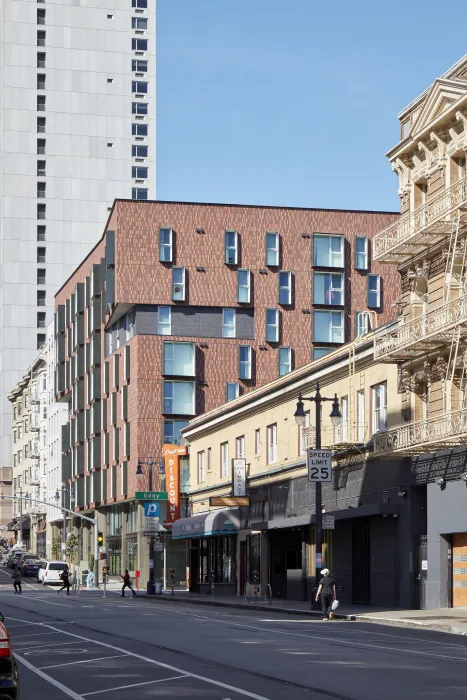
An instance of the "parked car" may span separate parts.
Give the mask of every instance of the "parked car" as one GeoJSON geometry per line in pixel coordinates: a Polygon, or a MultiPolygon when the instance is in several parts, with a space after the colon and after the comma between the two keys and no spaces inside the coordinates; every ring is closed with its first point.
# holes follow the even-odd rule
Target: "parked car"
{"type": "Polygon", "coordinates": [[[40,582],[44,585],[55,584],[62,584],[60,577],[60,575],[67,565],[62,561],[47,561],[42,563],[41,568],[38,570],[37,577],[38,582],[40,582]]]}
{"type": "Polygon", "coordinates": [[[10,552],[5,552],[1,555],[1,559],[0,564],[5,565],[7,565],[8,561],[10,557],[10,552]]]}
{"type": "Polygon", "coordinates": [[[31,552],[24,552],[17,558],[16,562],[16,566],[20,568],[21,569],[25,560],[30,558],[32,559],[36,559],[40,561],[40,557],[36,554],[34,554],[31,552]]]}
{"type": "Polygon", "coordinates": [[[20,694],[19,673],[18,666],[11,648],[10,642],[4,620],[4,616],[0,612],[0,698],[4,698],[10,700],[19,700],[20,694]]]}
{"type": "Polygon", "coordinates": [[[23,577],[32,576],[38,577],[36,576],[41,566],[42,562],[39,556],[35,555],[26,555],[25,558],[21,557],[17,564],[17,566],[21,571],[23,577]]]}

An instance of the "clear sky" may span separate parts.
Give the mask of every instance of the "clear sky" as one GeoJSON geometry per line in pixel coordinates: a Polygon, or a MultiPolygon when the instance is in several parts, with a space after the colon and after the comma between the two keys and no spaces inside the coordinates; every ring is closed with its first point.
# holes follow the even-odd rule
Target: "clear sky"
{"type": "Polygon", "coordinates": [[[384,155],[398,140],[398,112],[467,52],[467,41],[461,39],[467,19],[467,5],[457,1],[409,0],[327,0],[157,0],[157,199],[335,208],[398,210],[397,179],[384,155]],[[459,29],[459,41],[447,27],[454,23],[459,29]]]}

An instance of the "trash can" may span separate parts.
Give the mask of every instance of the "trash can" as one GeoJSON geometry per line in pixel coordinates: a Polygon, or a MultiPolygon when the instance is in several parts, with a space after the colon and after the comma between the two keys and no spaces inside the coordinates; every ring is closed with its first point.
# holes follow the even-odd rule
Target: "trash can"
{"type": "Polygon", "coordinates": [[[162,593],[162,583],[157,583],[156,581],[155,586],[155,594],[157,595],[161,595],[162,593]]]}
{"type": "Polygon", "coordinates": [[[155,595],[155,582],[151,580],[150,579],[147,583],[147,595],[155,595]]]}

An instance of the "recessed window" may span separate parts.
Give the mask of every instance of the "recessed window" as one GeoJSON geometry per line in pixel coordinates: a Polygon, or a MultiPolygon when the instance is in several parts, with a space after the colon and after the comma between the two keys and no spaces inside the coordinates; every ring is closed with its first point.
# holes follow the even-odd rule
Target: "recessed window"
{"type": "Polygon", "coordinates": [[[278,455],[277,452],[277,424],[268,425],[266,430],[267,434],[267,465],[277,462],[278,455]]]}
{"type": "Polygon", "coordinates": [[[164,382],[164,414],[191,415],[195,415],[195,383],[184,381],[165,381],[164,382]]]}
{"type": "Polygon", "coordinates": [[[37,132],[40,133],[45,133],[46,129],[46,118],[44,117],[37,117],[37,132]]]}
{"type": "Polygon", "coordinates": [[[195,346],[193,343],[181,342],[164,342],[164,374],[175,376],[195,376],[195,346]]]}
{"type": "Polygon", "coordinates": [[[314,333],[313,338],[314,342],[333,343],[344,343],[344,315],[342,311],[330,311],[320,310],[318,311],[314,311],[314,333]]]}
{"type": "Polygon", "coordinates": [[[314,234],[313,238],[314,252],[314,266],[340,268],[344,268],[344,237],[336,235],[314,234]]]}
{"type": "Polygon", "coordinates": [[[46,12],[45,9],[37,9],[37,24],[40,25],[45,25],[46,16],[46,12]]]}
{"type": "Polygon", "coordinates": [[[251,362],[252,353],[251,346],[247,345],[239,345],[239,378],[245,380],[251,380],[252,370],[252,360],[251,362]]]}
{"type": "Polygon", "coordinates": [[[37,68],[45,68],[46,66],[46,53],[44,52],[38,52],[37,55],[37,68]]]}
{"type": "Polygon", "coordinates": [[[227,338],[235,338],[235,322],[236,318],[235,309],[231,308],[224,308],[222,311],[222,337],[227,338]]]}
{"type": "Polygon", "coordinates": [[[274,232],[267,232],[266,235],[266,266],[279,266],[279,234],[274,232]]]}
{"type": "Polygon", "coordinates": [[[38,203],[37,206],[37,219],[45,219],[46,217],[46,204],[42,203],[38,203]]]}
{"type": "Polygon", "coordinates": [[[132,102],[132,114],[135,115],[147,115],[148,113],[148,103],[144,102],[132,102]]]}
{"type": "Polygon", "coordinates": [[[144,180],[142,179],[147,179],[148,175],[148,168],[146,167],[139,167],[135,166],[133,167],[132,168],[132,178],[137,179],[144,180]]]}
{"type": "Polygon", "coordinates": [[[158,335],[171,335],[171,306],[158,306],[158,335]]]}
{"type": "Polygon", "coordinates": [[[171,228],[160,228],[159,235],[159,260],[162,262],[172,262],[173,254],[172,250],[172,246],[173,232],[171,228]]]}
{"type": "Polygon", "coordinates": [[[279,303],[282,305],[290,305],[292,302],[292,276],[290,271],[279,271],[279,303]]]}
{"type": "Polygon", "coordinates": [[[147,51],[148,45],[148,39],[132,38],[132,50],[139,51],[147,51]]]}
{"type": "Polygon", "coordinates": [[[147,0],[132,0],[132,6],[133,8],[146,9],[147,7],[147,0]]]}
{"type": "Polygon", "coordinates": [[[46,83],[46,75],[44,74],[37,74],[37,89],[45,89],[46,83]]]}
{"type": "Polygon", "coordinates": [[[261,430],[259,429],[255,429],[255,455],[259,455],[260,454],[261,444],[261,430]]]}
{"type": "Polygon", "coordinates": [[[201,451],[197,453],[197,462],[198,480],[198,484],[204,483],[205,479],[205,451],[201,451]]]}
{"type": "Polygon", "coordinates": [[[37,284],[46,284],[46,270],[44,269],[38,269],[37,272],[37,284]]]}
{"type": "Polygon", "coordinates": [[[132,199],[135,200],[148,200],[148,189],[144,188],[132,188],[132,199]]]}
{"type": "Polygon", "coordinates": [[[46,306],[46,291],[42,290],[37,290],[37,306],[46,306]]]}
{"type": "Polygon", "coordinates": [[[114,79],[112,78],[107,78],[107,82],[108,84],[112,84],[114,81],[114,79]]]}
{"type": "Polygon", "coordinates": [[[236,265],[238,262],[238,233],[235,231],[225,231],[225,263],[229,265],[236,265]]]}
{"type": "Polygon", "coordinates": [[[45,111],[46,105],[46,96],[44,95],[37,95],[37,111],[45,111]]]}
{"type": "Polygon", "coordinates": [[[114,15],[112,14],[107,14],[107,19],[113,19],[114,17],[114,15]]]}
{"type": "Polygon", "coordinates": [[[142,158],[146,158],[148,155],[148,146],[144,145],[137,145],[133,144],[132,147],[132,156],[135,157],[142,158]]]}
{"type": "Polygon", "coordinates": [[[313,360],[315,360],[319,359],[332,352],[333,348],[325,347],[314,347],[313,350],[313,360]]]}
{"type": "Polygon", "coordinates": [[[46,148],[46,140],[44,139],[37,139],[37,153],[40,154],[45,154],[46,148]]]}
{"type": "Polygon", "coordinates": [[[235,439],[236,454],[236,458],[239,459],[244,459],[245,457],[245,436],[240,436],[235,439]]]}
{"type": "Polygon", "coordinates": [[[279,311],[276,309],[266,309],[266,341],[274,343],[279,341],[279,311]]]}
{"type": "Polygon", "coordinates": [[[368,333],[371,329],[370,314],[367,312],[358,311],[355,315],[355,334],[357,338],[368,333]]]}
{"type": "Polygon", "coordinates": [[[37,163],[37,175],[40,176],[45,176],[46,174],[46,161],[44,160],[38,160],[37,163]]]}
{"type": "Polygon", "coordinates": [[[344,280],[344,275],[341,273],[328,273],[314,272],[313,279],[313,303],[327,305],[344,305],[344,292],[343,288],[344,280]]]}
{"type": "Polygon", "coordinates": [[[132,124],[132,134],[133,136],[146,137],[148,134],[148,125],[146,124],[132,124]]]}
{"type": "Polygon", "coordinates": [[[40,328],[45,328],[46,324],[46,313],[44,312],[37,312],[37,327],[40,328]]]}
{"type": "Polygon", "coordinates": [[[251,285],[250,281],[251,275],[250,270],[246,269],[239,269],[237,272],[237,301],[240,303],[250,303],[250,299],[251,295],[250,291],[251,285]]]}
{"type": "Polygon", "coordinates": [[[372,432],[375,433],[385,431],[387,427],[387,387],[385,382],[372,387],[372,432]]]}
{"type": "Polygon", "coordinates": [[[381,304],[380,292],[381,282],[380,275],[370,274],[368,277],[368,299],[367,303],[368,307],[373,308],[379,308],[381,304]]]}
{"type": "Polygon", "coordinates": [[[136,17],[132,17],[132,29],[145,30],[147,29],[147,25],[148,21],[146,18],[136,17]]]}
{"type": "Polygon", "coordinates": [[[229,449],[228,442],[224,442],[226,443],[222,443],[220,447],[221,451],[220,459],[221,463],[221,477],[227,477],[229,474],[229,449]]]}
{"type": "Polygon", "coordinates": [[[175,301],[185,301],[185,267],[172,267],[172,299],[175,301]]]}
{"type": "Polygon", "coordinates": [[[279,347],[279,376],[281,377],[289,373],[292,369],[292,349],[289,347],[279,347]]]}
{"type": "Polygon", "coordinates": [[[148,62],[147,60],[137,59],[133,59],[132,62],[132,72],[146,73],[148,69],[148,62]]]}
{"type": "Polygon", "coordinates": [[[37,46],[42,47],[46,46],[46,32],[43,30],[38,30],[37,33],[37,46]]]}
{"type": "Polygon", "coordinates": [[[40,198],[45,198],[46,196],[46,183],[44,182],[38,182],[37,185],[37,197],[40,198]]]}
{"type": "Polygon", "coordinates": [[[37,262],[42,263],[42,262],[46,262],[46,248],[44,247],[41,247],[37,248],[37,262]]]}
{"type": "Polygon", "coordinates": [[[114,147],[114,143],[112,142],[107,142],[107,146],[108,148],[112,148],[114,147]]]}
{"type": "Polygon", "coordinates": [[[368,237],[356,237],[355,248],[355,268],[358,270],[368,270],[368,237]]]}
{"type": "Polygon", "coordinates": [[[228,382],[226,386],[226,400],[229,401],[236,399],[239,395],[239,384],[235,382],[228,382]]]}
{"type": "Polygon", "coordinates": [[[37,228],[37,241],[41,242],[46,240],[46,227],[43,225],[38,225],[37,228]]]}
{"type": "Polygon", "coordinates": [[[142,94],[146,94],[148,90],[148,83],[144,81],[132,81],[132,92],[135,93],[142,94]]]}
{"type": "Polygon", "coordinates": [[[46,335],[41,333],[42,334],[37,334],[37,349],[39,350],[46,342],[46,335]]]}

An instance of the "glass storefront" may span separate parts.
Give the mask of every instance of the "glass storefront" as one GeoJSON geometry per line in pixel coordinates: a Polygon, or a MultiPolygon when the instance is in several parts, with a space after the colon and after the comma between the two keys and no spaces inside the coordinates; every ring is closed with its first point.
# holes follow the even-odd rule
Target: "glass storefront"
{"type": "Polygon", "coordinates": [[[198,572],[198,584],[209,583],[212,573],[215,583],[224,584],[235,584],[236,580],[236,551],[237,537],[233,536],[214,536],[199,541],[198,572]]]}
{"type": "Polygon", "coordinates": [[[121,575],[123,573],[122,568],[122,537],[107,537],[107,564],[110,570],[110,575],[117,576],[121,575]]]}
{"type": "Polygon", "coordinates": [[[132,576],[137,568],[138,546],[137,536],[128,536],[126,539],[126,569],[127,567],[132,576]]]}

